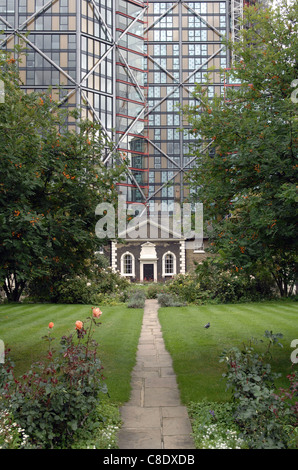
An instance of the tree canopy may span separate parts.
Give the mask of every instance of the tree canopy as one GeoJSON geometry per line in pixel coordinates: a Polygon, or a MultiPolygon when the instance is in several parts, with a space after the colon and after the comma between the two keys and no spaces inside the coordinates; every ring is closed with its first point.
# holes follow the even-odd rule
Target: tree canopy
{"type": "Polygon", "coordinates": [[[232,44],[228,39],[226,43],[237,59],[230,70],[223,71],[225,95],[208,100],[207,86],[197,86],[195,95],[201,104],[183,110],[198,140],[192,152],[196,157],[194,170],[190,173],[190,182],[195,191],[195,198],[204,204],[204,215],[212,252],[220,254],[227,268],[252,274],[264,267],[270,271],[282,295],[287,295],[295,280],[297,264],[297,217],[298,123],[297,108],[298,68],[297,64],[298,44],[298,2],[290,6],[283,6],[277,9],[250,6],[245,8],[241,40],[232,44]]]}
{"type": "Polygon", "coordinates": [[[12,55],[2,54],[0,65],[0,78],[4,83],[5,93],[4,102],[0,104],[0,221],[1,225],[0,240],[0,281],[9,299],[18,301],[27,281],[52,273],[58,276],[84,273],[100,243],[95,234],[95,226],[96,222],[95,209],[100,202],[105,201],[117,204],[117,195],[115,181],[119,181],[123,170],[123,164],[113,168],[108,168],[102,164],[102,156],[109,145],[97,123],[80,120],[78,111],[71,113],[61,109],[52,96],[51,91],[40,93],[25,93],[21,87],[18,71],[18,64],[12,55]],[[70,130],[67,124],[70,114],[76,125],[76,130],[70,130]]]}

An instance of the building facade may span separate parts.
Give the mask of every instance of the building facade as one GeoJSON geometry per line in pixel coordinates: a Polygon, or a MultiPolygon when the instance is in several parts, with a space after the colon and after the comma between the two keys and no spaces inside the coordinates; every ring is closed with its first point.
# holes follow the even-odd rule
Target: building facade
{"type": "MultiPolygon", "coordinates": [[[[0,0],[0,47],[10,49],[17,43],[27,48],[19,68],[26,91],[45,90],[51,85],[53,97],[64,106],[81,108],[83,117],[98,121],[118,152],[128,161],[127,179],[118,186],[119,192],[131,210],[144,211],[147,215],[160,213],[159,225],[162,221],[162,214],[173,214],[175,203],[187,201],[188,189],[185,176],[195,163],[190,151],[193,136],[180,110],[184,105],[201,103],[192,95],[196,83],[207,85],[206,73],[209,73],[208,94],[211,100],[214,95],[224,93],[224,82],[220,70],[231,66],[231,59],[223,44],[223,36],[231,36],[236,39],[239,32],[239,19],[242,15],[243,1],[229,0],[183,1],[129,0],[0,0]]],[[[202,246],[191,247],[191,242],[182,237],[148,239],[145,234],[143,239],[125,241],[124,245],[113,242],[110,248],[111,264],[126,276],[142,280],[146,278],[157,280],[188,271],[194,250],[202,257],[202,246]],[[145,262],[143,258],[149,251],[154,262],[145,262]]],[[[112,165],[114,153],[110,151],[101,157],[107,165],[112,165]]],[[[77,124],[70,117],[69,126],[77,124]]]]}

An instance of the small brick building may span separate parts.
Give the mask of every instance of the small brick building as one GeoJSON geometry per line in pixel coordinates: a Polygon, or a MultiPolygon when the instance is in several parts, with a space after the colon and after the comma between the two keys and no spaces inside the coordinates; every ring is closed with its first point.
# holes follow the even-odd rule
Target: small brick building
{"type": "Polygon", "coordinates": [[[110,264],[113,270],[119,271],[121,275],[128,278],[132,281],[142,282],[145,281],[162,282],[174,277],[175,275],[180,273],[184,274],[194,269],[196,261],[198,263],[207,256],[203,248],[206,247],[207,239],[198,242],[193,239],[186,239],[170,230],[167,230],[156,223],[154,227],[154,233],[156,237],[152,237],[152,222],[148,221],[145,228],[137,238],[133,238],[129,236],[129,232],[125,234],[125,239],[120,241],[111,241],[110,245],[105,248],[106,254],[110,260],[110,264]]]}

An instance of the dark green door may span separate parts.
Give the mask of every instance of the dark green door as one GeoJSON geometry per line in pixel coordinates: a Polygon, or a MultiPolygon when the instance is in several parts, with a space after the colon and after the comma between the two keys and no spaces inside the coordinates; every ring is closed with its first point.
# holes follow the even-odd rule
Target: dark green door
{"type": "Polygon", "coordinates": [[[143,278],[145,281],[149,281],[154,280],[154,265],[152,264],[144,264],[143,267],[144,271],[143,272],[143,278]]]}

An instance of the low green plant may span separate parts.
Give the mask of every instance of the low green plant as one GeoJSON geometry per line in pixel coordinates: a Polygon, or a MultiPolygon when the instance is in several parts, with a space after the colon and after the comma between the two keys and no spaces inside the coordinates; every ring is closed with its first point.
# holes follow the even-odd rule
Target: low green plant
{"type": "Polygon", "coordinates": [[[262,449],[287,448],[287,442],[288,438],[284,426],[287,421],[289,410],[280,396],[275,393],[275,381],[281,374],[273,373],[269,360],[271,357],[271,347],[276,344],[280,345],[279,340],[283,335],[279,333],[274,335],[271,331],[266,330],[265,335],[268,341],[267,349],[262,353],[255,351],[256,340],[252,339],[248,344],[244,344],[242,350],[236,347],[223,351],[220,361],[227,363],[228,372],[222,375],[226,378],[227,384],[227,389],[232,389],[232,395],[236,406],[234,418],[241,430],[241,436],[250,448],[262,449]]]}
{"type": "Polygon", "coordinates": [[[128,298],[127,306],[130,308],[144,308],[146,297],[146,292],[140,289],[138,289],[130,292],[130,294],[128,298]]]}
{"type": "Polygon", "coordinates": [[[156,283],[148,286],[147,290],[147,294],[146,294],[148,299],[156,299],[158,294],[164,293],[168,291],[168,286],[165,284],[161,285],[156,283]]]}
{"type": "MultiPolygon", "coordinates": [[[[279,388],[277,394],[284,404],[287,412],[285,418],[284,431],[288,437],[287,442],[287,447],[298,449],[298,371],[296,370],[287,376],[289,386],[285,387],[279,388]]],[[[279,415],[279,410],[275,410],[276,414],[279,415]]]]}
{"type": "Polygon", "coordinates": [[[95,414],[92,421],[92,425],[87,429],[79,430],[76,435],[76,439],[72,446],[72,449],[114,449],[118,448],[117,434],[121,426],[121,418],[118,404],[112,403],[106,399],[103,399],[96,407],[95,414]]]}
{"type": "Polygon", "coordinates": [[[161,307],[177,307],[185,305],[185,301],[184,303],[176,294],[170,293],[161,293],[157,295],[158,302],[161,307]]]}
{"type": "Polygon", "coordinates": [[[121,293],[115,292],[116,293],[111,293],[105,294],[107,293],[102,293],[96,294],[93,298],[94,302],[92,303],[99,304],[105,306],[115,306],[120,305],[126,302],[129,296],[128,291],[125,291],[121,293]]]}
{"type": "Polygon", "coordinates": [[[48,353],[46,357],[38,362],[32,364],[28,372],[17,379],[14,374],[14,365],[6,354],[5,362],[0,371],[0,389],[2,396],[0,407],[9,411],[19,425],[29,437],[31,444],[41,448],[69,448],[74,440],[78,429],[87,429],[93,426],[93,418],[101,393],[107,393],[107,388],[102,377],[102,366],[97,354],[97,344],[92,338],[94,326],[100,326],[98,319],[102,312],[97,308],[93,308],[91,316],[83,322],[77,321],[75,327],[75,333],[61,338],[60,349],[57,354],[53,347],[52,331],[54,324],[50,321],[48,334],[42,338],[48,343],[48,353]]]}
{"type": "Polygon", "coordinates": [[[28,436],[25,432],[14,419],[10,411],[4,410],[0,410],[0,449],[28,449],[32,447],[28,441],[28,436]]]}
{"type": "Polygon", "coordinates": [[[232,403],[220,403],[204,400],[198,403],[192,402],[188,405],[188,411],[191,421],[193,438],[197,449],[234,449],[245,448],[245,443],[240,436],[240,429],[235,422],[233,415],[234,411],[234,407],[232,403]]]}

